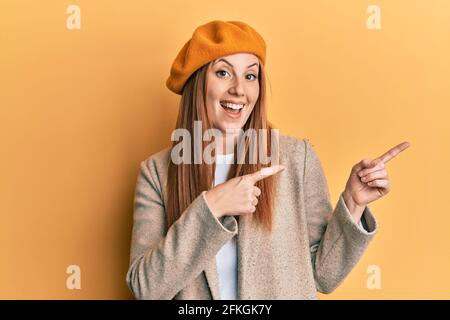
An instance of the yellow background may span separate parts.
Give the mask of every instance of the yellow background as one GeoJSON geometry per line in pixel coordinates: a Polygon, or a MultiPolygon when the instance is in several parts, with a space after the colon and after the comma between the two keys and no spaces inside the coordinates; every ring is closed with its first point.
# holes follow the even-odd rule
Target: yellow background
{"type": "Polygon", "coordinates": [[[172,60],[197,26],[214,19],[246,21],[261,33],[268,45],[267,68],[271,86],[269,112],[271,120],[287,134],[310,139],[321,158],[334,206],[354,164],[364,158],[375,158],[401,141],[410,141],[411,147],[387,164],[393,190],[385,197],[370,204],[380,223],[380,230],[360,262],[340,287],[330,295],[319,295],[323,299],[450,298],[449,164],[450,42],[450,1],[219,1],[36,1],[2,0],[0,7],[0,151],[0,219],[0,298],[38,299],[132,299],[125,282],[129,257],[134,189],[140,161],[168,145],[177,114],[179,98],[164,87],[172,60]],[[81,266],[81,290],[67,290],[66,267],[73,264],[81,266]],[[371,3],[381,7],[381,31],[366,28],[367,8],[371,3]],[[81,30],[66,29],[67,7],[75,3],[81,8],[81,30]],[[381,267],[381,290],[369,290],[366,284],[370,264],[381,267]]]}

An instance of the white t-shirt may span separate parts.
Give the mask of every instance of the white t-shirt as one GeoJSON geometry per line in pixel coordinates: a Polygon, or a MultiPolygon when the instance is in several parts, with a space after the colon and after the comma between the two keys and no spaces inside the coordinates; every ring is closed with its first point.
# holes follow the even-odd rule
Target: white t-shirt
{"type": "MultiPolygon", "coordinates": [[[[224,300],[237,300],[237,294],[237,236],[235,236],[230,240],[220,249],[216,255],[216,262],[219,279],[220,297],[224,300]]],[[[225,155],[216,155],[215,185],[225,182],[230,168],[233,161],[233,154],[227,154],[225,155]]]]}

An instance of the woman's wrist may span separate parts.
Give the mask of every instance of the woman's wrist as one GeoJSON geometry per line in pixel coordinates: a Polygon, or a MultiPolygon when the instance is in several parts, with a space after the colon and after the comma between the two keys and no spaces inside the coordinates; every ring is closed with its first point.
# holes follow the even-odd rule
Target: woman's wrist
{"type": "Polygon", "coordinates": [[[222,214],[219,213],[218,210],[215,209],[214,204],[214,195],[212,191],[210,190],[204,193],[205,200],[208,207],[214,216],[218,219],[222,217],[222,214]]]}
{"type": "Polygon", "coordinates": [[[358,224],[361,218],[366,206],[361,206],[356,203],[348,192],[345,190],[342,195],[345,203],[354,221],[358,224]]]}

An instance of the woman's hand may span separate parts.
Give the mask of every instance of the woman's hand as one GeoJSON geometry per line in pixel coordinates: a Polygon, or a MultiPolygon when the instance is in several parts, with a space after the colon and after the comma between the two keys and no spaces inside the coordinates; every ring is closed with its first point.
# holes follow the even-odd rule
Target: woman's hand
{"type": "Polygon", "coordinates": [[[409,147],[409,142],[403,142],[388,151],[381,156],[373,160],[365,159],[354,165],[344,191],[343,196],[347,206],[355,219],[358,222],[366,205],[386,195],[390,190],[390,184],[388,174],[385,167],[385,164],[396,156],[402,151],[409,147]]]}
{"type": "Polygon", "coordinates": [[[281,165],[277,165],[264,168],[257,172],[242,176],[233,178],[223,183],[216,186],[204,194],[209,208],[216,217],[219,218],[225,215],[240,215],[253,213],[256,209],[258,201],[257,197],[261,194],[261,190],[255,186],[256,182],[283,171],[285,167],[281,165]]]}

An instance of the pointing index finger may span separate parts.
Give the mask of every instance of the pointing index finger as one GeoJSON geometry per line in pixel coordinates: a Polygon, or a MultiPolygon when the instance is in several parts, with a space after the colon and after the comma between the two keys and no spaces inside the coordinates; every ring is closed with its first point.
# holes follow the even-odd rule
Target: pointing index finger
{"type": "Polygon", "coordinates": [[[248,176],[254,184],[255,183],[263,179],[276,174],[281,171],[285,169],[285,166],[281,165],[274,165],[274,166],[262,168],[262,169],[254,173],[248,175],[248,176]]]}
{"type": "Polygon", "coordinates": [[[385,163],[389,161],[395,157],[401,152],[406,149],[410,146],[409,142],[403,142],[392,148],[388,151],[373,161],[375,161],[380,160],[385,163]]]}

